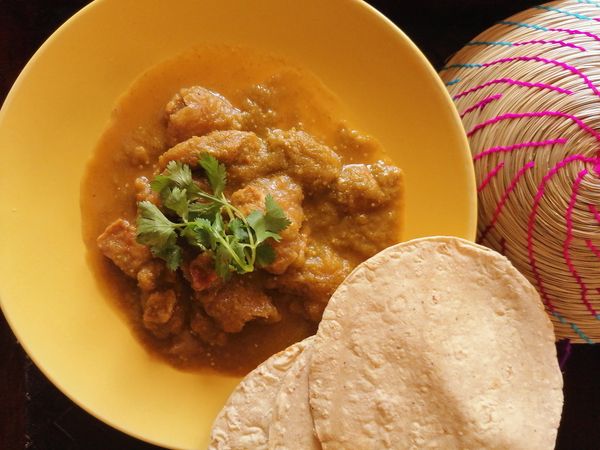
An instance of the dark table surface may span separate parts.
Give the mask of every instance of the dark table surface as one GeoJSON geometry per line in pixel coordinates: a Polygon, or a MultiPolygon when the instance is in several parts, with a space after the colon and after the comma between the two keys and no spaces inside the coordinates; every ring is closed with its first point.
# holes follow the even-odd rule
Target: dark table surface
{"type": "MultiPolygon", "coordinates": [[[[155,449],[159,448],[131,438],[105,425],[76,406],[53,386],[28,359],[0,313],[0,450],[35,449],[39,450],[136,449],[155,449]]],[[[437,68],[466,42],[497,21],[539,2],[527,0],[436,0],[409,2],[398,0],[371,0],[370,3],[385,14],[410,36],[437,68]]],[[[0,101],[4,99],[16,77],[33,53],[58,26],[88,2],[84,0],[0,0],[0,101]]],[[[557,449],[600,449],[600,348],[596,346],[573,346],[564,368],[565,390],[565,405],[557,445],[557,449]]]]}

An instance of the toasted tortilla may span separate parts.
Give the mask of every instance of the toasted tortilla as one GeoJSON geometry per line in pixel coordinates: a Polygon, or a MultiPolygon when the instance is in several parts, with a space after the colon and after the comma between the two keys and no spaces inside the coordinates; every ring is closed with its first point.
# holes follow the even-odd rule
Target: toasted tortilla
{"type": "Polygon", "coordinates": [[[304,340],[293,345],[269,358],[246,376],[233,392],[213,424],[209,449],[245,450],[268,449],[268,436],[274,402],[284,376],[288,370],[300,356],[310,341],[304,340]]]}
{"type": "Polygon", "coordinates": [[[484,247],[456,238],[437,237],[414,240],[388,248],[356,268],[332,296],[314,341],[309,370],[309,397],[316,431],[324,449],[341,448],[364,449],[386,448],[503,449],[554,449],[563,401],[561,373],[557,363],[552,326],[535,289],[503,256],[484,247]]]}
{"type": "Polygon", "coordinates": [[[278,393],[276,397],[271,426],[269,430],[269,449],[274,450],[300,449],[305,450],[320,450],[321,446],[315,435],[312,416],[309,405],[308,390],[308,365],[312,352],[312,346],[308,345],[285,375],[278,393]]]}

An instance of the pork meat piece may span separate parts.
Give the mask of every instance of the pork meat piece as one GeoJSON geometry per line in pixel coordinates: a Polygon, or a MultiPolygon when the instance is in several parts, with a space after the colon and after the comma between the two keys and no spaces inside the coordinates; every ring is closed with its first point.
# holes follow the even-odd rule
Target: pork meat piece
{"type": "Polygon", "coordinates": [[[247,322],[257,319],[270,323],[279,321],[281,316],[269,297],[253,279],[251,274],[240,276],[234,276],[220,287],[197,293],[196,297],[202,304],[206,313],[216,321],[226,333],[236,333],[241,331],[247,322]]]}
{"type": "Polygon", "coordinates": [[[288,176],[282,175],[269,178],[263,178],[255,179],[243,188],[234,192],[231,197],[231,203],[247,216],[254,210],[265,211],[265,198],[269,193],[284,212],[291,223],[279,233],[281,237],[280,242],[270,242],[276,253],[276,260],[264,269],[277,275],[285,272],[289,266],[295,263],[297,259],[302,259],[306,242],[305,236],[299,232],[305,219],[302,203],[304,197],[302,188],[288,176]]]}
{"type": "Polygon", "coordinates": [[[304,264],[300,267],[291,268],[283,274],[271,278],[267,283],[268,288],[277,289],[301,297],[304,301],[304,308],[307,315],[312,321],[320,321],[324,309],[333,293],[350,272],[352,268],[348,261],[341,257],[327,245],[309,239],[306,247],[304,264]]]}
{"type": "Polygon", "coordinates": [[[340,219],[338,229],[334,236],[332,236],[330,242],[333,247],[342,251],[349,251],[361,259],[367,259],[387,247],[400,242],[401,216],[398,215],[396,211],[385,208],[369,211],[351,214],[347,214],[340,219]],[[386,224],[386,226],[373,226],[373,224],[386,224]]]}
{"type": "Polygon", "coordinates": [[[380,160],[373,164],[369,165],[371,172],[384,194],[384,198],[386,202],[396,200],[402,189],[403,178],[401,169],[395,166],[387,164],[380,160]]]}
{"type": "Polygon", "coordinates": [[[183,264],[182,269],[184,276],[188,281],[193,290],[199,292],[203,291],[212,287],[216,287],[221,281],[215,271],[215,263],[212,255],[208,253],[200,253],[199,255],[187,263],[183,264]]]}
{"type": "Polygon", "coordinates": [[[184,141],[193,136],[201,136],[216,130],[238,130],[242,128],[243,118],[243,113],[232,105],[226,98],[219,94],[199,86],[181,89],[169,102],[166,107],[167,123],[167,134],[171,145],[184,141]]]}
{"type": "Polygon", "coordinates": [[[151,183],[146,176],[142,176],[135,179],[134,184],[135,189],[136,193],[136,202],[149,201],[155,205],[159,205],[160,201],[158,193],[152,190],[151,183]]]}
{"type": "Polygon", "coordinates": [[[178,334],[182,329],[185,318],[184,310],[180,304],[174,290],[169,289],[162,291],[156,291],[148,295],[142,302],[143,313],[142,318],[144,327],[150,331],[158,338],[165,338],[169,336],[178,334]]]}
{"type": "Polygon", "coordinates": [[[204,311],[201,305],[193,307],[190,318],[190,329],[193,335],[202,341],[211,345],[222,346],[227,343],[227,334],[220,329],[213,319],[208,316],[204,311]]]}
{"type": "Polygon", "coordinates": [[[267,175],[285,167],[286,161],[283,152],[273,152],[269,150],[263,140],[253,133],[240,131],[216,131],[201,137],[193,137],[173,147],[160,156],[158,163],[159,172],[165,169],[169,161],[175,160],[189,165],[193,168],[196,167],[201,156],[206,153],[213,156],[227,167],[228,179],[239,183],[247,182],[255,178],[267,175]]]}
{"type": "Polygon", "coordinates": [[[271,152],[284,152],[287,163],[287,172],[303,186],[312,191],[323,189],[332,184],[337,178],[341,169],[341,158],[332,149],[318,141],[308,133],[294,129],[286,131],[275,129],[270,131],[266,140],[271,152]]]}
{"type": "Polygon", "coordinates": [[[337,202],[344,206],[348,212],[359,212],[378,207],[398,198],[401,187],[401,170],[394,166],[388,165],[379,160],[376,164],[351,164],[343,166],[339,177],[334,185],[333,195],[337,202]]]}
{"type": "Polygon", "coordinates": [[[299,267],[305,262],[305,252],[307,241],[307,233],[301,231],[295,238],[283,237],[280,242],[273,242],[271,243],[276,255],[275,260],[270,264],[262,268],[273,274],[282,274],[291,267],[299,267]]]}
{"type": "Polygon", "coordinates": [[[97,239],[97,245],[105,256],[112,260],[114,264],[130,277],[136,278],[138,273],[142,266],[151,260],[152,256],[149,248],[141,244],[136,241],[136,228],[124,219],[117,219],[105,229],[105,230],[97,239]]]}
{"type": "Polygon", "coordinates": [[[165,261],[154,257],[153,259],[142,265],[138,272],[136,277],[138,282],[138,286],[142,292],[150,292],[164,287],[173,286],[176,282],[176,272],[169,270],[166,265],[165,261]]]}

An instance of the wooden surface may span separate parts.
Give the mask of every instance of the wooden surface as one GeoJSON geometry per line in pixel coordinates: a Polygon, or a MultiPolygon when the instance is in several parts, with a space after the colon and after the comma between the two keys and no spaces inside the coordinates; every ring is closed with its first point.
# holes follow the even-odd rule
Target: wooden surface
{"type": "MultiPolygon", "coordinates": [[[[0,450],[36,449],[40,450],[153,449],[159,448],[136,440],[108,427],[80,409],[54,388],[26,357],[3,318],[0,314],[0,450]]],[[[402,28],[424,52],[435,67],[439,68],[448,57],[474,36],[495,22],[539,2],[520,0],[433,0],[418,2],[404,2],[400,0],[371,0],[370,2],[402,28]]],[[[59,25],[88,2],[84,0],[0,0],[0,101],[4,99],[16,77],[32,54],[59,25]]],[[[596,346],[574,346],[565,366],[565,406],[557,445],[557,449],[600,449],[600,348],[596,346]]]]}

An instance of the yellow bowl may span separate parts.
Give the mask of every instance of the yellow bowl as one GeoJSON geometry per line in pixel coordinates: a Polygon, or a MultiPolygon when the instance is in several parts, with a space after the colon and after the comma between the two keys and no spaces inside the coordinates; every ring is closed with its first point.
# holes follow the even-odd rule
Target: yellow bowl
{"type": "Polygon", "coordinates": [[[473,240],[475,231],[476,203],[472,166],[464,133],[446,90],[425,58],[398,28],[366,4],[355,0],[252,1],[182,0],[171,2],[128,0],[100,0],[91,4],[62,26],[36,53],[15,84],[0,112],[0,147],[3,153],[0,180],[0,299],[3,311],[18,338],[35,363],[65,394],[100,419],[125,432],[160,445],[179,448],[199,448],[207,443],[211,422],[238,379],[177,371],[147,354],[107,300],[102,297],[86,263],[79,205],[80,183],[87,162],[117,100],[137,76],[155,64],[201,43],[241,45],[280,55],[317,75],[341,100],[350,123],[378,139],[405,173],[405,239],[429,235],[455,235],[473,240]]]}

